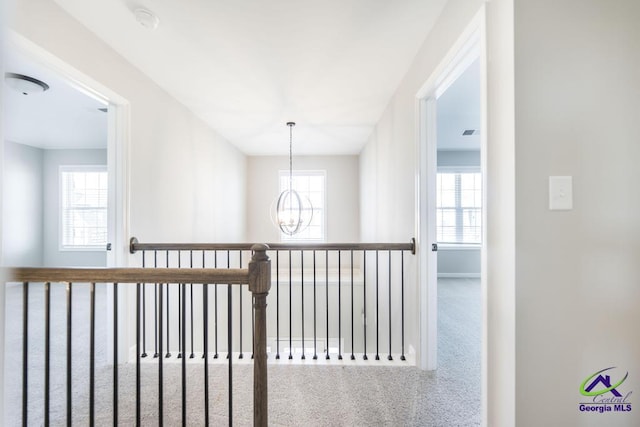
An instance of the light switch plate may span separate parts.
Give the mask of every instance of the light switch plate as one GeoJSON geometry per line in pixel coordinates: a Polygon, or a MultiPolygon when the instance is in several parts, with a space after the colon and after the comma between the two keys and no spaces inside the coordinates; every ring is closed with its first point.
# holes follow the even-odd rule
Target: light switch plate
{"type": "Polygon", "coordinates": [[[572,176],[549,176],[549,210],[569,210],[573,209],[572,184],[572,176]]]}

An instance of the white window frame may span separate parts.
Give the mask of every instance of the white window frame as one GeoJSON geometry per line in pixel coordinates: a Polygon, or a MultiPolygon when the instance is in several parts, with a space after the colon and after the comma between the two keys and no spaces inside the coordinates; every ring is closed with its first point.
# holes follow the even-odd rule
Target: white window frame
{"type": "MultiPolygon", "coordinates": [[[[480,219],[480,242],[475,243],[465,242],[446,242],[438,240],[438,249],[476,249],[481,247],[482,243],[482,219],[480,219]]],[[[446,173],[453,174],[476,173],[480,174],[482,169],[478,166],[438,166],[437,170],[437,174],[446,173]]],[[[480,215],[484,216],[484,206],[480,206],[480,215]]],[[[436,224],[436,233],[438,232],[439,224],[436,224]]],[[[456,206],[456,210],[462,209],[461,206],[456,206]]],[[[436,214],[440,208],[436,206],[436,214]]],[[[485,191],[482,187],[480,190],[485,191]]],[[[438,203],[437,199],[435,203],[438,203]]]]}
{"type": "MultiPolygon", "coordinates": [[[[320,224],[321,230],[321,237],[316,238],[302,237],[299,233],[291,236],[279,231],[280,238],[280,242],[326,242],[327,230],[326,224],[327,222],[327,213],[326,209],[327,201],[327,183],[326,170],[293,170],[292,173],[293,177],[300,176],[323,176],[323,202],[322,206],[311,205],[314,210],[320,210],[322,213],[322,220],[320,224]]],[[[289,178],[289,170],[280,170],[278,176],[278,184],[279,194],[285,189],[280,186],[282,178],[289,178]]],[[[300,191],[294,186],[294,190],[298,191],[301,196],[307,196],[307,192],[300,191]]]]}
{"type": "MultiPolygon", "coordinates": [[[[72,245],[64,243],[64,212],[65,208],[64,203],[64,190],[63,173],[68,172],[101,172],[108,173],[107,165],[61,165],[58,172],[59,184],[58,183],[59,201],[58,213],[59,219],[58,245],[60,251],[105,251],[108,237],[106,234],[105,242],[94,245],[72,245]]],[[[108,215],[108,194],[107,197],[107,207],[104,207],[108,215]]],[[[106,228],[107,228],[106,232],[108,233],[108,217],[107,219],[106,228]]]]}

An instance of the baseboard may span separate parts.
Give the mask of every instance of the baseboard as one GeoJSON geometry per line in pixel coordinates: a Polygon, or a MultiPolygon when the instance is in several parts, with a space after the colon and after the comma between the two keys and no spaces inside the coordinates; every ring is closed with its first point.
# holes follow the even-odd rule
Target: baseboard
{"type": "Polygon", "coordinates": [[[479,278],[481,277],[480,273],[441,273],[439,272],[437,277],[440,278],[479,278]]]}

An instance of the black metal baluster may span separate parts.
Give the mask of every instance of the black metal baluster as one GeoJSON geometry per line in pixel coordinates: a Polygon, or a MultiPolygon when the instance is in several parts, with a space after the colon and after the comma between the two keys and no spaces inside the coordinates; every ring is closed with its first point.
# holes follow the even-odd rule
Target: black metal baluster
{"type": "Polygon", "coordinates": [[[367,351],[367,327],[366,304],[366,270],[367,272],[366,265],[366,249],[363,253],[363,310],[362,314],[363,318],[363,329],[364,347],[364,351],[363,360],[368,360],[367,351]]]}
{"type": "Polygon", "coordinates": [[[351,360],[355,360],[354,349],[355,342],[354,337],[354,325],[355,321],[354,314],[354,271],[353,264],[354,260],[353,255],[353,249],[350,252],[350,262],[351,284],[351,347],[352,351],[351,356],[351,360]]]}
{"type": "MultiPolygon", "coordinates": [[[[215,335],[214,340],[215,338],[215,350],[214,359],[217,359],[219,357],[218,348],[218,285],[217,282],[214,286],[214,291],[215,293],[214,298],[214,302],[215,332],[214,330],[215,335]]],[[[217,268],[218,264],[217,259],[217,250],[214,250],[214,268],[217,268]]]]}
{"type": "MultiPolygon", "coordinates": [[[[163,358],[158,356],[158,423],[160,427],[163,425],[163,358]]],[[[163,349],[163,310],[161,309],[157,320],[158,334],[158,346],[159,354],[161,354],[163,349]]],[[[162,309],[163,306],[163,294],[162,290],[159,294],[159,304],[162,309]]]]}
{"type": "MultiPolygon", "coordinates": [[[[242,293],[243,295],[242,288],[242,284],[238,287],[239,289],[239,359],[243,359],[243,320],[242,293]]],[[[239,254],[239,260],[240,268],[242,268],[242,252],[240,249],[239,254]]]]}
{"type": "Polygon", "coordinates": [[[342,355],[341,338],[341,252],[342,251],[338,250],[338,361],[343,359],[342,355]]]}
{"type": "Polygon", "coordinates": [[[328,271],[329,265],[329,259],[328,250],[325,250],[325,281],[326,287],[325,285],[326,313],[326,345],[325,343],[326,349],[326,360],[330,360],[329,349],[329,275],[328,271]]]}
{"type": "MultiPolygon", "coordinates": [[[[208,351],[208,288],[209,284],[203,284],[203,348],[204,370],[204,400],[205,422],[205,426],[209,426],[209,380],[208,351]]],[[[204,266],[204,249],[203,251],[203,268],[204,266]]]]}
{"type": "Polygon", "coordinates": [[[405,316],[404,305],[404,252],[402,249],[401,254],[401,314],[402,320],[401,318],[402,329],[401,333],[402,337],[401,348],[401,354],[400,358],[402,361],[406,361],[405,352],[405,321],[404,314],[405,316]]]}
{"type": "Polygon", "coordinates": [[[313,360],[317,360],[318,356],[317,355],[317,305],[316,297],[317,299],[316,290],[316,250],[313,250],[313,318],[314,340],[314,351],[313,360]]]}
{"type": "MultiPolygon", "coordinates": [[[[142,353],[141,357],[147,357],[146,348],[146,284],[142,284],[142,343],[142,353]]],[[[142,267],[145,268],[145,255],[146,251],[142,251],[142,267]]]]}
{"type": "MultiPolygon", "coordinates": [[[[203,329],[203,340],[208,343],[208,327],[207,322],[203,322],[205,323],[203,329]]],[[[206,294],[208,299],[208,285],[210,284],[205,284],[207,285],[203,285],[203,304],[207,303],[206,304],[208,308],[208,300],[209,299],[204,300],[205,289],[206,287],[206,294]]],[[[205,251],[203,248],[202,253],[202,268],[205,268],[205,251]]],[[[206,359],[207,356],[208,358],[208,353],[206,349],[205,351],[204,342],[203,344],[203,351],[202,358],[206,359]]],[[[204,318],[204,310],[203,312],[203,320],[204,318]]],[[[207,317],[208,319],[208,314],[207,317]]]]}
{"type": "MultiPolygon", "coordinates": [[[[182,347],[182,317],[182,307],[183,309],[182,300],[183,296],[181,290],[182,284],[178,284],[178,347],[179,345],[177,357],[178,359],[182,359],[182,352],[187,350],[182,347]]],[[[178,268],[181,268],[181,253],[178,249],[177,253],[178,255],[178,268]]],[[[167,265],[168,268],[168,262],[167,265]]]]}
{"type": "MultiPolygon", "coordinates": [[[[182,425],[185,426],[187,425],[187,393],[186,370],[186,357],[182,357],[182,425]]],[[[186,284],[182,284],[178,286],[180,286],[182,297],[182,321],[181,325],[182,329],[182,349],[186,351],[186,284]]]]}
{"type": "MultiPolygon", "coordinates": [[[[154,323],[155,343],[155,347],[154,358],[160,357],[160,353],[158,348],[159,338],[158,324],[159,314],[158,309],[159,295],[162,291],[161,284],[157,283],[156,282],[154,292],[154,323]]],[[[154,268],[158,268],[157,257],[157,252],[158,251],[154,250],[154,268]]]]}
{"type": "Polygon", "coordinates": [[[95,417],[95,290],[96,284],[92,282],[90,286],[90,353],[89,392],[89,423],[91,426],[95,425],[94,421],[95,417]]]}
{"type": "Polygon", "coordinates": [[[302,322],[301,325],[302,353],[301,360],[306,360],[305,351],[304,327],[305,320],[304,317],[304,269],[303,250],[300,251],[301,267],[301,318],[302,322]]]}
{"type": "Polygon", "coordinates": [[[280,359],[279,346],[280,342],[279,327],[280,324],[279,319],[279,287],[280,283],[279,276],[279,250],[276,250],[276,357],[275,355],[276,360],[280,359]]]}
{"type": "Polygon", "coordinates": [[[229,407],[229,426],[233,426],[233,397],[232,388],[233,384],[232,377],[232,319],[232,286],[227,284],[228,290],[228,298],[227,306],[228,316],[227,320],[228,324],[227,327],[228,365],[228,378],[229,400],[228,399],[229,407]]]}
{"type": "MultiPolygon", "coordinates": [[[[193,288],[193,284],[190,284],[190,322],[191,352],[189,358],[191,359],[195,358],[194,347],[194,309],[193,288]]],[[[194,269],[193,268],[193,251],[190,251],[190,268],[194,269]]]]}
{"type": "Polygon", "coordinates": [[[388,274],[389,278],[388,283],[389,289],[388,300],[389,308],[388,306],[389,328],[389,353],[387,358],[389,361],[393,360],[392,355],[392,301],[391,297],[392,291],[392,252],[390,249],[389,251],[388,274]]]}
{"type": "MultiPolygon", "coordinates": [[[[228,305],[231,304],[231,294],[232,290],[231,285],[227,284],[228,296],[228,305]]],[[[231,251],[227,250],[227,267],[229,270],[230,266],[230,252],[231,251]]],[[[228,346],[227,359],[231,359],[231,348],[229,343],[228,341],[228,346]]],[[[228,317],[231,316],[231,309],[229,306],[227,309],[228,313],[228,317]]],[[[228,340],[230,340],[231,334],[231,330],[229,329],[228,330],[228,340]]],[[[228,318],[228,328],[232,328],[231,327],[231,324],[228,318]]]]}
{"type": "MultiPolygon", "coordinates": [[[[141,324],[140,320],[141,310],[140,306],[141,302],[141,288],[144,289],[142,284],[137,282],[136,287],[136,374],[135,372],[136,384],[135,402],[136,410],[136,426],[140,426],[141,422],[141,409],[140,405],[141,393],[140,395],[141,383],[140,360],[141,359],[140,348],[140,343],[141,333],[140,328],[141,324]]],[[[142,300],[143,308],[144,306],[144,295],[142,300]]],[[[144,310],[142,310],[143,314],[143,320],[144,318],[144,310]]],[[[143,323],[143,332],[144,330],[144,321],[143,323]]],[[[143,346],[144,344],[144,337],[143,339],[143,346]]],[[[142,335],[144,336],[144,331],[142,335]]]]}
{"type": "Polygon", "coordinates": [[[375,360],[380,360],[379,353],[379,252],[380,251],[376,250],[376,306],[376,353],[375,360]]]}
{"type": "Polygon", "coordinates": [[[290,250],[288,251],[289,259],[289,354],[288,358],[289,360],[293,359],[292,336],[292,313],[293,309],[292,304],[292,251],[290,250]]]}
{"type": "MultiPolygon", "coordinates": [[[[254,360],[255,352],[256,351],[255,344],[255,304],[256,300],[252,292],[251,295],[251,313],[252,317],[251,324],[251,336],[252,350],[251,359],[254,360]]],[[[250,259],[253,259],[253,250],[250,254],[250,259]]]]}
{"type": "Polygon", "coordinates": [[[28,423],[28,344],[29,346],[28,337],[29,333],[28,332],[29,288],[29,283],[24,281],[23,286],[23,334],[22,341],[23,339],[22,370],[22,423],[23,427],[27,427],[28,423]]]}
{"type": "Polygon", "coordinates": [[[252,361],[254,359],[255,351],[255,311],[253,308],[255,305],[255,299],[252,293],[252,310],[251,308],[252,318],[251,324],[252,326],[252,334],[251,338],[252,342],[252,352],[251,357],[252,361]]]}
{"type": "MultiPolygon", "coordinates": [[[[171,358],[170,347],[170,284],[166,283],[164,287],[166,292],[166,333],[167,337],[166,346],[166,351],[165,358],[171,358]]],[[[169,268],[169,249],[166,252],[166,268],[169,268]]],[[[162,310],[162,304],[161,307],[162,310]]]]}
{"type": "Polygon", "coordinates": [[[113,423],[114,427],[117,427],[118,421],[118,349],[118,284],[113,282],[113,412],[113,423]]]}
{"type": "Polygon", "coordinates": [[[66,398],[67,422],[68,427],[72,425],[72,283],[68,281],[66,285],[67,307],[67,315],[66,334],[67,338],[66,347],[66,398]]]}
{"type": "Polygon", "coordinates": [[[44,390],[44,425],[48,427],[49,423],[50,397],[50,283],[48,282],[44,284],[45,300],[45,367],[44,390]]]}

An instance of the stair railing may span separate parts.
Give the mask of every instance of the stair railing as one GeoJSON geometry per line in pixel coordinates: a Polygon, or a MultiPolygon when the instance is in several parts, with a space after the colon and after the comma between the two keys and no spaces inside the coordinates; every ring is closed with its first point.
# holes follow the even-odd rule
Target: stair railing
{"type": "MultiPolygon", "coordinates": [[[[145,284],[155,285],[172,284],[178,286],[181,297],[181,347],[186,347],[186,295],[187,285],[201,284],[204,296],[201,306],[205,331],[203,335],[204,354],[208,354],[209,340],[206,330],[209,324],[206,294],[210,285],[225,284],[229,287],[247,285],[253,297],[253,321],[254,391],[253,417],[255,426],[268,426],[267,352],[266,345],[266,302],[271,283],[270,261],[266,253],[268,246],[259,244],[250,247],[254,255],[246,268],[231,269],[193,268],[166,268],[160,269],[134,268],[4,268],[0,272],[5,284],[17,283],[22,285],[22,348],[21,367],[9,367],[22,370],[21,422],[23,426],[32,425],[33,393],[29,389],[29,375],[44,374],[43,394],[35,393],[43,408],[35,422],[47,426],[51,423],[60,424],[61,420],[51,420],[52,382],[52,352],[60,353],[61,349],[52,347],[52,336],[57,336],[61,331],[55,330],[55,325],[61,322],[52,320],[52,290],[59,291],[63,286],[66,297],[65,342],[65,371],[66,385],[64,393],[66,423],[70,426],[74,417],[74,409],[79,405],[88,404],[88,423],[94,426],[96,422],[96,340],[101,338],[96,334],[96,284],[106,284],[111,292],[113,328],[112,337],[112,407],[109,411],[114,425],[118,425],[120,402],[131,397],[119,394],[119,339],[120,327],[127,310],[120,308],[118,302],[125,293],[122,288],[135,285],[135,425],[142,425],[141,405],[142,307],[141,291],[145,284]],[[86,380],[89,384],[89,395],[84,402],[73,401],[77,394],[73,387],[75,368],[79,356],[75,350],[78,345],[73,339],[74,290],[80,287],[89,287],[89,370],[86,380]],[[30,333],[36,326],[44,328],[43,366],[34,367],[34,360],[29,356],[32,346],[30,333]],[[29,291],[35,287],[43,289],[44,307],[35,307],[29,291]],[[29,314],[35,310],[43,314],[44,325],[33,325],[29,314]]],[[[157,396],[157,424],[164,425],[164,399],[163,356],[157,359],[158,373],[157,396]]],[[[182,425],[187,425],[188,411],[186,357],[181,360],[181,395],[182,425]]],[[[204,377],[204,414],[205,426],[210,423],[208,379],[209,357],[203,357],[204,377]]],[[[229,356],[229,426],[233,421],[232,364],[229,356]]],[[[158,322],[159,351],[163,352],[163,318],[160,310],[158,322]]],[[[229,351],[231,351],[231,324],[228,330],[229,351]]],[[[160,292],[160,305],[163,296],[160,292]]]]}

